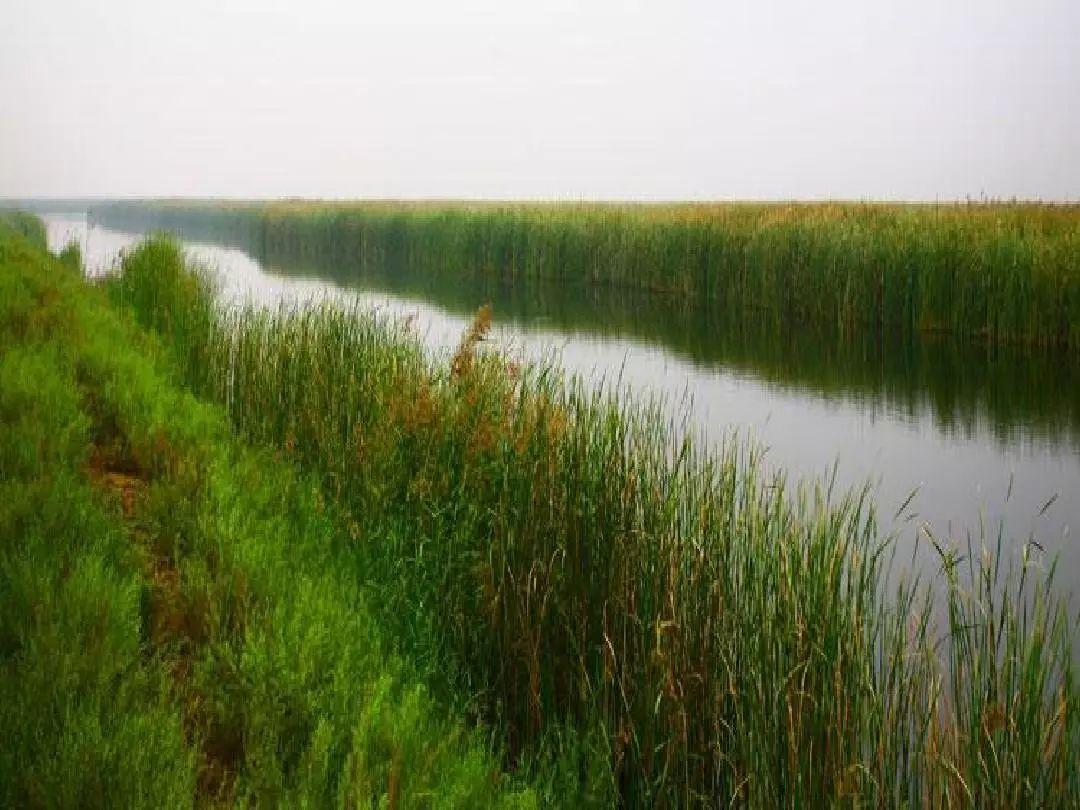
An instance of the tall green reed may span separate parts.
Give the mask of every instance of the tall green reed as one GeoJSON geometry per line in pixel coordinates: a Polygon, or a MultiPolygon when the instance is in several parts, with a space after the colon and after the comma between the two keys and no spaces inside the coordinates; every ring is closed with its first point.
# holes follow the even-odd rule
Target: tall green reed
{"type": "Polygon", "coordinates": [[[906,205],[864,204],[673,204],[669,205],[472,203],[221,203],[118,204],[95,208],[95,216],[107,223],[195,230],[239,243],[268,261],[306,259],[345,261],[384,272],[406,270],[499,279],[540,278],[561,282],[637,288],[708,301],[783,323],[798,322],[828,326],[843,333],[906,334],[942,331],[990,342],[1076,348],[1080,341],[1080,209],[1076,205],[990,204],[906,205]]]}
{"type": "MultiPolygon", "coordinates": [[[[501,773],[490,741],[440,703],[386,643],[367,603],[368,593],[351,568],[347,533],[313,476],[234,436],[221,408],[199,400],[167,376],[176,366],[158,340],[109,306],[103,293],[85,284],[72,251],[56,259],[0,223],[0,619],[0,719],[6,734],[0,753],[0,804],[6,807],[537,807],[537,794],[501,773]]],[[[140,304],[188,313],[161,323],[190,326],[195,278],[167,298],[147,297],[140,304]]],[[[132,278],[174,252],[148,250],[132,263],[132,278]]]]}
{"type": "Polygon", "coordinates": [[[178,249],[158,240],[129,256],[111,291],[145,323],[167,334],[196,390],[224,404],[237,430],[321,476],[326,489],[351,517],[357,562],[379,594],[381,615],[409,652],[445,669],[451,687],[472,695],[483,716],[503,730],[513,759],[525,761],[568,725],[595,735],[623,802],[634,806],[733,802],[751,805],[853,803],[894,805],[997,802],[1005,806],[1068,804],[1080,795],[1080,778],[1073,767],[1080,735],[1067,614],[1034,560],[1024,557],[1014,578],[998,553],[961,572],[954,552],[941,545],[943,578],[933,585],[889,576],[895,544],[879,537],[867,493],[836,494],[828,483],[792,485],[766,469],[754,448],[733,441],[713,452],[671,432],[657,407],[630,404],[544,367],[515,368],[481,346],[486,321],[480,317],[451,362],[428,359],[401,326],[333,305],[217,311],[206,278],[188,269],[178,249]],[[934,591],[944,591],[945,617],[936,620],[934,591]],[[436,642],[415,630],[434,626],[436,642]]]}

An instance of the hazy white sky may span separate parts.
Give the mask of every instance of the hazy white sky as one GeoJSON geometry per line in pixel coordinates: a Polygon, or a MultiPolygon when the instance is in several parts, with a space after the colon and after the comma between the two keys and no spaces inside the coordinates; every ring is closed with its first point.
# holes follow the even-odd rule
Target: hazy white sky
{"type": "Polygon", "coordinates": [[[0,42],[0,196],[173,195],[391,197],[794,198],[1080,197],[1080,0],[844,0],[840,2],[543,0],[432,0],[275,2],[271,0],[7,0],[0,42]]]}

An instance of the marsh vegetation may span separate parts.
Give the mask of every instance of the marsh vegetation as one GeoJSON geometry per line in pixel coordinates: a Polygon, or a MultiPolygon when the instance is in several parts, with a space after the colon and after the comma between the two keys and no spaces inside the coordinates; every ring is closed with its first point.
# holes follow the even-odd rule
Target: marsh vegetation
{"type": "Polygon", "coordinates": [[[645,290],[718,303],[732,310],[750,310],[775,324],[797,323],[829,327],[843,334],[944,332],[991,342],[1078,348],[1080,339],[1080,209],[1077,205],[991,204],[900,205],[876,204],[665,204],[653,205],[477,203],[204,203],[118,203],[93,209],[92,215],[116,224],[149,223],[170,229],[198,228],[255,248],[258,256],[353,263],[385,269],[508,279],[527,278],[645,290]]]}
{"type": "Polygon", "coordinates": [[[221,307],[213,279],[167,238],[147,241],[100,287],[81,281],[74,253],[62,263],[8,228],[0,248],[4,289],[1,408],[11,429],[2,448],[5,534],[15,539],[2,562],[7,726],[23,728],[0,760],[7,797],[17,805],[45,796],[151,797],[167,805],[210,801],[418,805],[496,804],[675,806],[701,804],[1070,806],[1080,794],[1075,762],[1080,738],[1070,608],[1054,585],[1054,561],[1034,543],[1015,553],[1004,536],[976,533],[964,547],[927,534],[939,572],[929,579],[906,569],[906,550],[881,531],[866,491],[844,492],[825,481],[793,482],[764,467],[753,443],[697,444],[648,404],[594,389],[548,365],[516,365],[483,344],[491,313],[481,309],[451,356],[431,357],[399,322],[335,303],[274,309],[221,307]]]}

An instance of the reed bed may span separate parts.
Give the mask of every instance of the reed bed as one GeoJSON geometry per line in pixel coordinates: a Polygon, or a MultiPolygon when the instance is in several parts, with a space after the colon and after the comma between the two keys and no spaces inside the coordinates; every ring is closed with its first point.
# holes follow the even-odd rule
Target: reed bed
{"type": "MultiPolygon", "coordinates": [[[[20,210],[10,209],[0,209],[0,226],[12,233],[23,237],[33,245],[42,248],[46,247],[46,231],[43,221],[35,215],[20,210]]],[[[15,247],[10,240],[5,240],[4,249],[9,250],[15,247]]]]}
{"type": "MultiPolygon", "coordinates": [[[[993,344],[940,334],[914,337],[898,331],[852,335],[827,324],[779,323],[754,311],[734,312],[717,302],[621,288],[558,285],[544,280],[462,279],[453,274],[437,274],[363,266],[348,256],[299,258],[262,253],[262,260],[274,273],[428,301],[467,320],[481,300],[492,303],[495,326],[530,327],[540,315],[546,326],[565,332],[635,339],[658,345],[697,364],[730,367],[780,386],[835,397],[882,402],[916,418],[932,412],[935,424],[950,435],[967,435],[977,428],[991,431],[1002,442],[1015,442],[1019,436],[1035,435],[1080,448],[1080,354],[1063,347],[1034,350],[1027,345],[993,344]]],[[[213,206],[200,218],[184,219],[182,230],[186,239],[232,244],[258,253],[254,240],[244,241],[241,221],[229,225],[232,210],[213,206]]],[[[153,207],[137,211],[151,220],[129,222],[129,227],[163,226],[175,221],[153,219],[153,207]]]]}
{"type": "Polygon", "coordinates": [[[177,246],[157,239],[128,256],[109,287],[114,300],[164,336],[193,390],[223,405],[237,431],[317,476],[349,524],[356,564],[378,596],[375,609],[406,657],[422,663],[503,735],[510,767],[532,768],[542,782],[552,749],[564,768],[568,745],[581,751],[568,803],[617,801],[627,806],[919,805],[1074,806],[1080,798],[1078,694],[1067,605],[1053,594],[1053,567],[1033,544],[1016,560],[1003,550],[1003,537],[974,539],[964,555],[948,541],[929,537],[941,558],[941,575],[932,584],[898,573],[895,542],[879,535],[866,493],[837,494],[828,483],[794,485],[765,471],[754,448],[735,442],[710,451],[676,435],[657,409],[588,388],[548,367],[518,368],[482,348],[491,313],[481,311],[453,357],[428,359],[402,326],[328,304],[266,310],[217,308],[210,278],[187,266],[177,246]]]}
{"type": "Polygon", "coordinates": [[[349,533],[313,478],[265,447],[252,447],[235,435],[220,408],[198,400],[175,380],[175,363],[159,341],[111,307],[103,293],[86,285],[70,251],[63,263],[0,222],[0,726],[0,806],[12,808],[356,807],[537,808],[540,795],[499,773],[501,762],[489,739],[433,695],[389,645],[368,604],[368,591],[352,569],[349,533]]]}
{"type": "Polygon", "coordinates": [[[465,203],[139,203],[97,207],[92,214],[105,223],[199,230],[250,248],[267,261],[317,259],[392,272],[405,270],[483,278],[530,279],[643,289],[704,301],[785,324],[803,323],[829,327],[842,333],[903,334],[945,332],[983,341],[1076,349],[1080,344],[1080,206],[993,203],[936,205],[828,204],[762,204],[644,205],[465,203]]]}

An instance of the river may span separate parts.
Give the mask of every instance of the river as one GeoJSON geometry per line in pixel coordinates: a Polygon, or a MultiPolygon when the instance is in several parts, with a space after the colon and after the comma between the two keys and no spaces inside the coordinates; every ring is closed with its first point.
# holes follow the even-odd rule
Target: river
{"type": "MultiPolygon", "coordinates": [[[[709,308],[652,296],[552,284],[504,285],[360,272],[354,268],[267,265],[242,248],[181,236],[190,255],[218,273],[227,300],[269,303],[333,295],[407,318],[432,352],[455,346],[477,306],[491,302],[494,316],[493,344],[523,359],[555,358],[569,371],[593,380],[617,381],[639,397],[664,397],[674,418],[682,418],[708,442],[735,433],[764,444],[767,462],[794,478],[821,477],[836,467],[837,483],[846,488],[870,481],[883,527],[909,542],[924,524],[937,536],[963,543],[969,535],[992,542],[1002,521],[1011,547],[1034,536],[1050,558],[1060,554],[1058,583],[1068,589],[1080,582],[1080,561],[1070,530],[1080,526],[1080,362],[1068,356],[1047,356],[978,346],[939,337],[905,345],[837,343],[795,330],[782,336],[755,330],[753,319],[735,319],[709,308]],[[900,520],[892,517],[916,487],[919,491],[900,520]]],[[[90,224],[85,214],[45,214],[50,249],[57,250],[73,239],[80,242],[88,274],[106,272],[142,234],[90,224]]]]}

